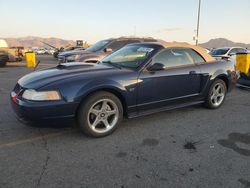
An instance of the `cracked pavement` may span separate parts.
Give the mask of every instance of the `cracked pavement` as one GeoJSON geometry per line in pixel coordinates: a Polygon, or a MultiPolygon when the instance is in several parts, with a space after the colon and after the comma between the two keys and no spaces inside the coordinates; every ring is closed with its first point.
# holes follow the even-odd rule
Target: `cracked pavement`
{"type": "MultiPolygon", "coordinates": [[[[105,138],[95,139],[87,137],[69,125],[59,125],[55,127],[51,125],[44,127],[31,127],[24,125],[16,120],[9,103],[9,94],[19,77],[31,71],[24,67],[24,64],[15,63],[0,69],[0,173],[0,187],[7,188],[58,188],[73,188],[110,188],[114,187],[125,188],[148,188],[173,187],[222,188],[249,187],[250,183],[250,156],[238,151],[250,152],[250,113],[250,91],[236,88],[229,94],[223,107],[217,110],[209,110],[199,106],[164,112],[129,120],[125,119],[115,133],[105,138]],[[197,143],[194,150],[183,149],[187,141],[197,143]]],[[[38,68],[43,68],[55,65],[56,61],[52,57],[40,55],[41,63],[38,68]]]]}

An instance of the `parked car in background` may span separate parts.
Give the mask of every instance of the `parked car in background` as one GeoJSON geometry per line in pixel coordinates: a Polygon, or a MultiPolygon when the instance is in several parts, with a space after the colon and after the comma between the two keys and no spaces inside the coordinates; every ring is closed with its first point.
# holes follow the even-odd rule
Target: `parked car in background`
{"type": "Polygon", "coordinates": [[[46,51],[44,48],[40,48],[36,50],[35,49],[35,53],[38,55],[43,55],[47,52],[46,51]]]}
{"type": "Polygon", "coordinates": [[[46,50],[46,54],[53,55],[56,51],[57,50],[53,48],[49,48],[47,49],[46,50]]]}
{"type": "Polygon", "coordinates": [[[110,39],[102,40],[98,42],[84,51],[78,51],[78,53],[75,53],[71,56],[66,57],[68,58],[60,58],[59,56],[60,62],[60,63],[71,62],[75,61],[78,62],[96,63],[105,57],[113,52],[114,52],[127,45],[133,43],[150,42],[154,42],[158,41],[152,38],[139,38],[125,37],[121,37],[119,38],[114,38],[110,39]]]}
{"type": "MultiPolygon", "coordinates": [[[[8,61],[11,62],[15,62],[22,61],[23,52],[22,51],[23,47],[9,47],[6,41],[2,39],[0,39],[0,50],[5,57],[6,53],[8,56],[8,61]]],[[[3,62],[2,60],[2,64],[4,64],[3,62]]]]}
{"type": "Polygon", "coordinates": [[[84,50],[86,49],[82,47],[83,48],[78,48],[73,50],[61,52],[58,54],[58,59],[59,63],[71,62],[75,61],[75,57],[84,50]]]}
{"type": "Polygon", "coordinates": [[[236,73],[232,62],[216,61],[202,48],[181,43],[137,43],[128,45],[106,57],[101,61],[97,63],[67,63],[61,64],[56,67],[31,73],[23,77],[19,80],[11,94],[11,98],[13,109],[21,119],[35,122],[71,119],[76,119],[81,130],[90,136],[99,137],[105,136],[111,134],[118,126],[124,116],[131,118],[156,112],[178,108],[203,103],[207,107],[211,109],[217,109],[222,105],[226,97],[227,92],[231,90],[236,83],[237,79],[236,73]]]}
{"type": "Polygon", "coordinates": [[[239,53],[243,53],[247,52],[247,49],[246,48],[238,47],[227,47],[223,48],[218,48],[212,49],[209,53],[210,55],[219,60],[221,59],[224,60],[229,60],[235,63],[236,63],[236,54],[239,53]]]}
{"type": "Polygon", "coordinates": [[[70,51],[80,48],[84,48],[80,46],[70,46],[72,47],[64,48],[63,47],[61,48],[56,50],[53,55],[55,58],[58,58],[59,53],[63,52],[70,51]]]}
{"type": "Polygon", "coordinates": [[[2,67],[6,66],[7,61],[8,63],[9,58],[7,53],[3,51],[0,51],[0,67],[2,67]]]}

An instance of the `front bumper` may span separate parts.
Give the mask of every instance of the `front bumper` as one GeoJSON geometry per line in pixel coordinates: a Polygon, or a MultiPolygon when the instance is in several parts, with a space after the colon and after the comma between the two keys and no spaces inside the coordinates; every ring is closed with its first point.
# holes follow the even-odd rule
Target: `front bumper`
{"type": "Polygon", "coordinates": [[[75,114],[78,104],[74,103],[69,103],[62,100],[62,101],[37,102],[30,101],[23,99],[17,98],[13,99],[12,95],[11,97],[11,103],[12,107],[18,118],[20,120],[23,122],[30,122],[39,123],[64,120],[74,120],[75,114]]]}

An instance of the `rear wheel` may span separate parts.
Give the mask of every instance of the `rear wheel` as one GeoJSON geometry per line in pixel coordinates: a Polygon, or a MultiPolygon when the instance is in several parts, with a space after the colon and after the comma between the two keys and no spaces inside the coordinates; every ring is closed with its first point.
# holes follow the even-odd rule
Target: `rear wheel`
{"type": "Polygon", "coordinates": [[[227,92],[227,88],[226,83],[222,80],[217,78],[211,86],[208,94],[206,99],[205,106],[208,108],[212,109],[216,109],[220,107],[223,103],[225,99],[227,92]]]}
{"type": "Polygon", "coordinates": [[[97,137],[101,137],[106,136],[112,133],[118,126],[123,116],[123,110],[122,105],[120,101],[116,96],[111,93],[102,91],[104,92],[98,92],[87,98],[81,105],[78,111],[77,115],[78,125],[83,132],[90,136],[97,137]]]}

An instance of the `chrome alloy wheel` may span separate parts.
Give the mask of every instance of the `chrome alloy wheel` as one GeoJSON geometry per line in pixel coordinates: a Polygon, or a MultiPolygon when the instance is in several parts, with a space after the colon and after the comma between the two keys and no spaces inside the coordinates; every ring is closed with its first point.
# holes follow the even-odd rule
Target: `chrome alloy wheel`
{"type": "Polygon", "coordinates": [[[88,119],[87,121],[89,126],[94,132],[99,133],[105,133],[112,129],[116,124],[118,122],[119,116],[119,112],[118,107],[115,102],[109,99],[101,99],[93,104],[89,110],[88,113],[88,119]]]}
{"type": "Polygon", "coordinates": [[[225,92],[226,92],[223,84],[222,83],[218,83],[216,84],[215,84],[212,90],[211,96],[210,100],[211,98],[211,102],[215,107],[220,106],[223,101],[225,97],[225,92]]]}

